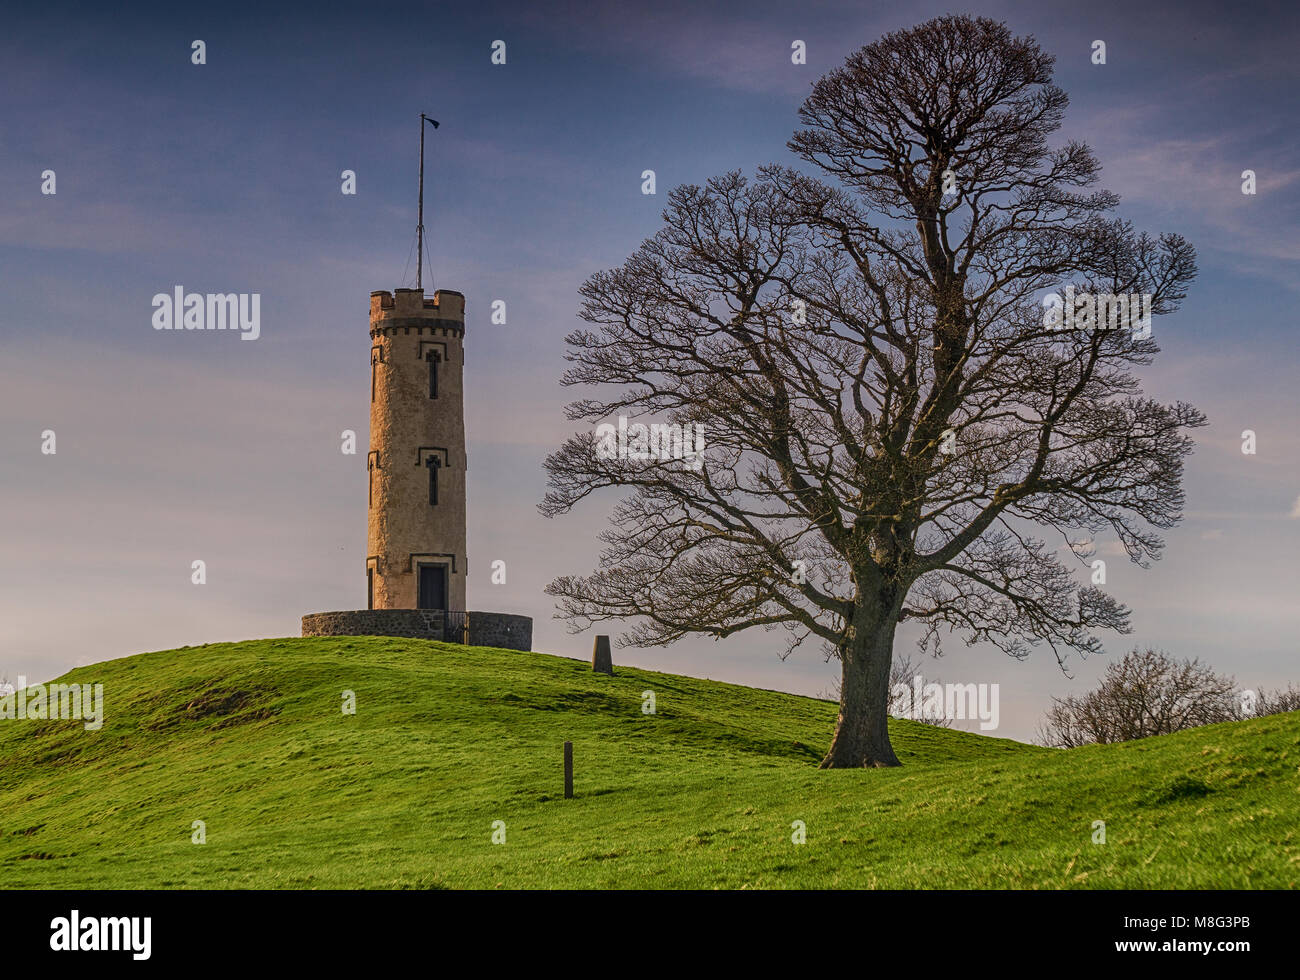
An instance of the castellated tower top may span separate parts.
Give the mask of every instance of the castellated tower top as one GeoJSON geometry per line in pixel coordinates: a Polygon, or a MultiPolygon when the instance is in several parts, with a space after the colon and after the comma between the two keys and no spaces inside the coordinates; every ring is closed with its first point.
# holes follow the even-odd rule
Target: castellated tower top
{"type": "Polygon", "coordinates": [[[426,298],[422,288],[399,288],[391,292],[384,290],[373,291],[370,295],[370,322],[372,335],[381,330],[404,327],[433,326],[453,329],[463,334],[465,297],[461,292],[447,290],[436,290],[431,298],[426,298]]]}

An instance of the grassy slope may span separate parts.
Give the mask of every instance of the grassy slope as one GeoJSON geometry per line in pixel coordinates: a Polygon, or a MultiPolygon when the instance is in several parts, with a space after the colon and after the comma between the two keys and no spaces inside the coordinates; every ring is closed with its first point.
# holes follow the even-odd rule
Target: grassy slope
{"type": "Polygon", "coordinates": [[[137,656],[75,670],[63,680],[105,683],[106,723],[99,733],[84,732],[79,722],[0,721],[0,887],[1295,887],[1300,879],[1300,713],[1212,727],[1139,742],[1061,752],[897,721],[892,730],[901,770],[818,772],[833,723],[834,705],[811,699],[626,668],[608,679],[576,660],[381,638],[319,638],[220,644],[137,656]],[[561,742],[575,742],[577,799],[561,799],[561,742]],[[358,714],[341,714],[342,690],[357,692],[358,714]],[[1092,821],[1106,820],[1108,844],[1091,844],[1092,821]],[[206,821],[207,844],[191,844],[191,822],[206,821]],[[807,824],[807,844],[791,843],[793,820],[807,824]],[[640,711],[645,689],[656,692],[658,714],[640,711]],[[507,843],[489,842],[495,820],[506,821],[507,843]]]}

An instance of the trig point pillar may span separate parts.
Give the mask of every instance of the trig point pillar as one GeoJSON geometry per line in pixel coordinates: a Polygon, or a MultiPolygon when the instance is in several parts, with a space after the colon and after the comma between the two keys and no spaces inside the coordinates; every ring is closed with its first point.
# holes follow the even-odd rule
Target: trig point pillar
{"type": "Polygon", "coordinates": [[[443,289],[426,299],[422,289],[401,288],[370,293],[371,381],[368,513],[367,583],[368,609],[420,609],[461,611],[466,609],[466,464],[463,395],[464,295],[443,289]]]}

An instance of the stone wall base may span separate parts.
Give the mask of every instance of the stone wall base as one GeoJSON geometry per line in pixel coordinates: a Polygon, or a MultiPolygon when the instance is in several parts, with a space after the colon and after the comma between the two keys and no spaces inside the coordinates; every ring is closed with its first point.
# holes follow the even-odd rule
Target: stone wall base
{"type": "Polygon", "coordinates": [[[466,614],[452,614],[449,619],[441,610],[380,609],[313,613],[302,617],[302,636],[376,635],[428,639],[524,651],[531,651],[532,617],[492,612],[471,611],[466,614]]]}

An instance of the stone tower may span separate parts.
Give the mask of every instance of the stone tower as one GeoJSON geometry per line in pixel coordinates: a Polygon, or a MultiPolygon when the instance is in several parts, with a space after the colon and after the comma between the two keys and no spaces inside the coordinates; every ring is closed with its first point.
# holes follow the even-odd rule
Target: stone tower
{"type": "Polygon", "coordinates": [[[302,617],[302,636],[396,636],[526,651],[532,648],[532,619],[518,614],[466,610],[466,465],[463,398],[464,295],[441,289],[427,300],[421,288],[371,292],[370,450],[367,457],[368,481],[367,608],[362,610],[309,613],[302,617]]]}
{"type": "Polygon", "coordinates": [[[370,295],[371,379],[368,533],[366,572],[369,610],[418,609],[462,611],[466,609],[466,463],[463,399],[464,295],[442,289],[426,300],[422,289],[398,288],[394,292],[376,291],[370,295]]]}

